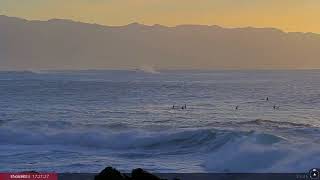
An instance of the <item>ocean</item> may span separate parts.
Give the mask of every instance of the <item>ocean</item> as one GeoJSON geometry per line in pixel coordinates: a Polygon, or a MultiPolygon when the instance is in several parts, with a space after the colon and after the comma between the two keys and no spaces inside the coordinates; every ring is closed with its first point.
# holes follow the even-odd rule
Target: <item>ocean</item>
{"type": "Polygon", "coordinates": [[[0,72],[0,172],[32,170],[36,171],[75,172],[99,172],[107,166],[112,166],[127,173],[134,168],[140,167],[152,172],[170,173],[209,172],[307,172],[312,168],[320,167],[320,70],[245,70],[234,71],[230,70],[202,71],[191,70],[187,71],[163,71],[87,70],[85,71],[50,71],[0,72]],[[181,109],[185,104],[187,109],[181,109]]]}

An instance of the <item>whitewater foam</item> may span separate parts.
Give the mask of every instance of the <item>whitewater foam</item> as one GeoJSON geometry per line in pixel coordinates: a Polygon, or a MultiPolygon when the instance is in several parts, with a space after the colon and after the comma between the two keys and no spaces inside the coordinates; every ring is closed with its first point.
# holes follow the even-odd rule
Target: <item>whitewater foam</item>
{"type": "Polygon", "coordinates": [[[252,136],[242,137],[229,142],[217,150],[208,155],[207,161],[203,165],[207,171],[212,172],[261,172],[268,173],[272,172],[289,173],[306,172],[307,169],[313,166],[316,167],[320,161],[320,157],[314,155],[320,155],[319,145],[317,144],[312,145],[308,144],[291,144],[281,137],[279,137],[267,134],[252,134],[252,136]],[[308,145],[308,149],[306,149],[305,145],[308,145]]]}

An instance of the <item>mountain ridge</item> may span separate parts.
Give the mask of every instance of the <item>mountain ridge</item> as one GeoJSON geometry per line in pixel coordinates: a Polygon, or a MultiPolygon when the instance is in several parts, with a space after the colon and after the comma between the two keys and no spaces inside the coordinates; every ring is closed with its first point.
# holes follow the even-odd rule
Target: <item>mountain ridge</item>
{"type": "Polygon", "coordinates": [[[173,26],[168,26],[160,24],[146,25],[138,22],[134,22],[124,25],[105,25],[101,24],[84,22],[80,21],[76,21],[71,19],[64,19],[54,18],[46,20],[28,20],[23,18],[17,17],[8,16],[4,15],[0,15],[0,18],[9,18],[18,20],[26,22],[43,22],[41,23],[50,22],[57,22],[74,23],[78,23],[82,24],[98,26],[115,28],[120,27],[132,26],[149,27],[159,27],[168,28],[187,27],[200,27],[213,28],[234,29],[255,29],[277,31],[285,33],[296,33],[309,34],[313,34],[320,35],[319,33],[311,32],[286,32],[278,28],[270,27],[255,27],[251,26],[239,27],[224,27],[217,25],[211,25],[191,24],[181,24],[173,26]]]}
{"type": "Polygon", "coordinates": [[[109,26],[79,22],[61,19],[51,19],[47,21],[34,20],[30,21],[25,19],[0,15],[0,59],[0,70],[13,69],[113,69],[130,69],[143,66],[148,66],[163,69],[289,69],[315,69],[320,68],[320,35],[315,33],[287,32],[274,28],[255,28],[251,27],[235,28],[226,28],[214,25],[181,25],[170,27],[157,24],[153,25],[146,25],[135,23],[122,26],[109,26]]]}

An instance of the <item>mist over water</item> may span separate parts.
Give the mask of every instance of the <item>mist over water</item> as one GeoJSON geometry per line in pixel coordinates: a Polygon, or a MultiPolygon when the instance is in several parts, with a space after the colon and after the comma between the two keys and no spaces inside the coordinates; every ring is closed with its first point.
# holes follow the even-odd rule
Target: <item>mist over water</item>
{"type": "Polygon", "coordinates": [[[152,66],[146,65],[142,65],[144,66],[141,66],[136,70],[141,71],[146,73],[159,74],[157,73],[161,73],[152,66]]]}
{"type": "Polygon", "coordinates": [[[140,70],[126,71],[119,70],[101,71],[64,71],[32,72],[0,72],[0,171],[22,171],[27,170],[69,172],[98,172],[106,166],[113,166],[121,170],[129,171],[133,168],[141,167],[154,172],[306,172],[310,169],[319,166],[320,158],[320,110],[320,80],[320,71],[313,70],[301,71],[156,71],[152,68],[146,67],[140,70]],[[180,108],[186,104],[188,109],[180,108]],[[273,105],[280,108],[273,110],[273,105]],[[173,104],[176,108],[172,109],[173,104]]]}

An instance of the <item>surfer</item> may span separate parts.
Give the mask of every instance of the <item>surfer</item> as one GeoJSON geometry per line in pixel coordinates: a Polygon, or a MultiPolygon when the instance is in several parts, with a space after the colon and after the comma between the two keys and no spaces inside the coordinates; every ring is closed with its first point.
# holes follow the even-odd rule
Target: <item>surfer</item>
{"type": "Polygon", "coordinates": [[[187,109],[187,105],[186,104],[182,106],[181,105],[181,109],[187,109]]]}
{"type": "Polygon", "coordinates": [[[237,105],[235,108],[235,110],[238,110],[239,106],[237,105]]]}
{"type": "Polygon", "coordinates": [[[266,97],[266,101],[269,101],[269,97],[266,97]]]}
{"type": "Polygon", "coordinates": [[[173,104],[172,109],[175,109],[175,105],[174,106],[173,104]]]}

